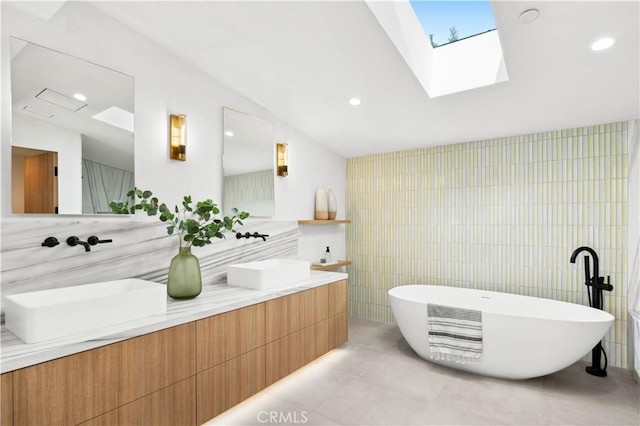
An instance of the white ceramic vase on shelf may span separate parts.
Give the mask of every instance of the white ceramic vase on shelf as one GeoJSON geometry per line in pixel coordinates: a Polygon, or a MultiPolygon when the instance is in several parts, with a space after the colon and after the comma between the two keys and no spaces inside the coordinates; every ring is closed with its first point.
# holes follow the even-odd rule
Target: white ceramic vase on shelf
{"type": "Polygon", "coordinates": [[[315,198],[315,220],[326,220],[329,218],[328,207],[328,201],[327,194],[325,190],[321,184],[316,191],[315,198]]]}
{"type": "Polygon", "coordinates": [[[336,220],[337,203],[335,195],[331,189],[328,189],[327,192],[328,214],[328,219],[331,220],[336,220]]]}

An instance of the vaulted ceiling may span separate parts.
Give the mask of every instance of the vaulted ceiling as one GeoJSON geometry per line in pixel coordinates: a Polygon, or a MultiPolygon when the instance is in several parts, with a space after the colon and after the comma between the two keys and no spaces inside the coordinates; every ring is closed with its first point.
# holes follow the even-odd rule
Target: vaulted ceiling
{"type": "Polygon", "coordinates": [[[347,157],[604,123],[639,117],[640,14],[638,1],[526,1],[493,1],[493,8],[509,80],[498,84],[434,98],[429,97],[364,1],[189,1],[95,2],[96,6],[209,75],[271,111],[280,118],[341,155],[347,157]],[[600,52],[590,51],[589,44],[600,35],[613,35],[617,41],[611,49],[600,52]],[[539,10],[538,20],[528,24],[519,23],[518,15],[531,7],[539,10]],[[363,100],[359,107],[349,106],[348,99],[355,95],[363,100]]]}

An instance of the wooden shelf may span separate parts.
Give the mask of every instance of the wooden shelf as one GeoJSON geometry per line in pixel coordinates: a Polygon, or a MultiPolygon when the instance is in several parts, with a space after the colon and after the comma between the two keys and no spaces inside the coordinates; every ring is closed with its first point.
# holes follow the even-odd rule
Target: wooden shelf
{"type": "Polygon", "coordinates": [[[301,225],[324,225],[345,224],[349,224],[352,222],[349,220],[298,220],[298,224],[301,225]]]}
{"type": "MultiPolygon", "coordinates": [[[[327,225],[346,224],[350,224],[352,220],[298,220],[298,225],[327,225]]],[[[320,264],[312,264],[311,267],[312,270],[326,271],[336,269],[341,267],[350,265],[352,263],[350,261],[342,260],[337,261],[337,262],[324,265],[320,264]]]]}
{"type": "Polygon", "coordinates": [[[312,264],[310,269],[314,270],[325,271],[335,269],[340,267],[347,266],[351,264],[351,261],[341,260],[335,263],[331,263],[326,265],[322,265],[312,264]]]}

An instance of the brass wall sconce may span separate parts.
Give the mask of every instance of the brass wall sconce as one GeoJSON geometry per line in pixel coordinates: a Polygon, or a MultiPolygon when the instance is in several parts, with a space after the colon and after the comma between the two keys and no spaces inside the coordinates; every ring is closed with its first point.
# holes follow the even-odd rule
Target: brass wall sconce
{"type": "Polygon", "coordinates": [[[277,143],[277,176],[285,177],[288,176],[288,144],[284,143],[277,143]]]}
{"type": "Polygon", "coordinates": [[[179,115],[170,115],[170,159],[185,161],[186,157],[187,131],[187,126],[186,115],[181,114],[179,115]]]}

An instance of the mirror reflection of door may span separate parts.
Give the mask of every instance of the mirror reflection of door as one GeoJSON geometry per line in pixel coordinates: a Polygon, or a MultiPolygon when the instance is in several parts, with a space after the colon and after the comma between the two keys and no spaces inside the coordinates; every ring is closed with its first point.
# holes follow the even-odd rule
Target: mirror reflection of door
{"type": "Polygon", "coordinates": [[[23,148],[13,146],[12,151],[12,183],[13,187],[12,194],[13,211],[23,213],[57,213],[58,190],[57,169],[58,153],[54,152],[23,148]]]}

